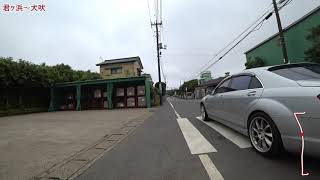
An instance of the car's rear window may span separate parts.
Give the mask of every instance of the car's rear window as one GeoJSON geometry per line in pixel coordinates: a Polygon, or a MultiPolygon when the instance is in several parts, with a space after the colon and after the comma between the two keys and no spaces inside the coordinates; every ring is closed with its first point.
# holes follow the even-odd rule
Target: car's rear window
{"type": "Polygon", "coordinates": [[[288,79],[294,80],[296,81],[301,80],[320,79],[320,65],[316,64],[289,64],[291,65],[286,65],[273,67],[268,69],[268,70],[272,72],[288,79]]]}

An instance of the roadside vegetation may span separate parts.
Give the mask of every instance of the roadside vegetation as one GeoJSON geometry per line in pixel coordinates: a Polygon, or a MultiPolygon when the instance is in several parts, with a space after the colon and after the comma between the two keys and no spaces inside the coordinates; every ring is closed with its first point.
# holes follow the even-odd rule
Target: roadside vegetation
{"type": "Polygon", "coordinates": [[[17,61],[15,61],[11,58],[6,58],[0,57],[0,87],[4,88],[21,87],[48,87],[55,83],[73,81],[82,80],[99,79],[100,75],[97,73],[86,71],[73,70],[69,65],[61,64],[56,65],[52,66],[49,66],[44,63],[39,65],[20,59],[17,61]]]}
{"type": "Polygon", "coordinates": [[[185,92],[194,92],[196,87],[198,86],[198,79],[194,79],[192,80],[184,82],[181,86],[180,85],[178,92],[177,90],[177,95],[181,96],[185,94],[185,92]]]}
{"type": "Polygon", "coordinates": [[[50,66],[43,63],[39,65],[20,59],[16,61],[11,58],[0,57],[0,116],[6,115],[17,114],[32,112],[46,111],[48,108],[50,97],[50,92],[49,87],[54,84],[57,83],[73,81],[98,79],[101,77],[98,73],[87,71],[73,70],[69,65],[61,64],[50,66]]]}
{"type": "MultiPolygon", "coordinates": [[[[313,28],[310,30],[310,34],[306,37],[307,40],[311,42],[312,46],[308,49],[305,52],[305,61],[317,63],[320,63],[320,25],[317,25],[319,26],[313,28]]],[[[256,57],[252,59],[248,59],[246,63],[245,62],[246,69],[248,69],[266,66],[265,62],[262,58],[258,57],[256,57]]]]}
{"type": "Polygon", "coordinates": [[[313,46],[305,51],[306,58],[304,59],[307,61],[311,62],[320,63],[320,25],[311,30],[310,34],[307,36],[307,40],[311,41],[313,46]]]}
{"type": "Polygon", "coordinates": [[[245,63],[246,69],[257,68],[257,67],[261,67],[265,66],[265,63],[263,59],[259,57],[257,57],[253,59],[247,59],[249,60],[245,63]]]}

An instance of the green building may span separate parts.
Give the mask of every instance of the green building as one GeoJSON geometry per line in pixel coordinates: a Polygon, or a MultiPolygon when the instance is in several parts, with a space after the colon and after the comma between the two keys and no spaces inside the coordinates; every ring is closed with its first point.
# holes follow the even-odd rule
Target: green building
{"type": "Polygon", "coordinates": [[[201,73],[199,81],[199,84],[202,84],[211,80],[212,80],[212,75],[210,71],[206,71],[202,73],[201,73]]]}
{"type": "MultiPolygon", "coordinates": [[[[284,35],[288,53],[290,63],[300,62],[304,61],[305,57],[304,52],[312,46],[311,42],[305,38],[310,34],[312,28],[320,25],[320,5],[318,7],[284,29],[284,35]]],[[[260,58],[264,61],[267,66],[272,65],[282,64],[284,62],[281,48],[279,42],[279,37],[277,33],[246,52],[245,53],[247,61],[249,60],[253,60],[256,58],[260,58]]]]}
{"type": "Polygon", "coordinates": [[[102,79],[82,81],[59,83],[51,87],[50,94],[50,104],[49,111],[66,110],[83,110],[102,109],[125,108],[134,108],[151,107],[153,98],[153,83],[150,74],[141,75],[141,69],[143,69],[142,63],[139,57],[131,57],[127,58],[123,58],[106,60],[96,65],[100,67],[100,75],[102,79]]]}
{"type": "Polygon", "coordinates": [[[123,108],[146,107],[150,108],[152,104],[152,81],[143,76],[138,77],[125,78],[113,79],[104,79],[72,82],[62,83],[57,84],[51,88],[50,99],[50,104],[49,111],[66,110],[77,110],[104,109],[123,108]]]}

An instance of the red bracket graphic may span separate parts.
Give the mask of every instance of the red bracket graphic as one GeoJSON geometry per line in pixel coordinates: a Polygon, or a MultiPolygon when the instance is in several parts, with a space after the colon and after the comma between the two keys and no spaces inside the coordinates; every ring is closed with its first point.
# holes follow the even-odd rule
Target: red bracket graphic
{"type": "Polygon", "coordinates": [[[298,115],[303,115],[306,113],[304,112],[298,112],[294,113],[294,115],[300,129],[300,134],[302,143],[301,154],[301,176],[307,176],[310,174],[306,172],[304,170],[304,162],[303,158],[304,152],[304,132],[297,116],[298,115]]]}

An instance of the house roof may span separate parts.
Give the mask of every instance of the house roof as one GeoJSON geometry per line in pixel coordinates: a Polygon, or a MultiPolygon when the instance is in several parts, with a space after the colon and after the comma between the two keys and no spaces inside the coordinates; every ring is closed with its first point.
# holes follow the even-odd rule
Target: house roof
{"type": "Polygon", "coordinates": [[[114,83],[130,83],[140,81],[145,81],[147,77],[141,76],[137,77],[124,78],[110,79],[98,79],[94,80],[76,81],[70,82],[58,83],[52,86],[55,88],[64,87],[68,87],[80,85],[95,85],[99,84],[114,83]]]}
{"type": "Polygon", "coordinates": [[[124,63],[134,62],[138,62],[141,67],[142,70],[143,68],[143,66],[141,60],[139,56],[134,56],[136,57],[128,57],[124,58],[112,59],[106,60],[98,64],[96,64],[96,66],[107,65],[111,64],[124,63]]]}
{"type": "Polygon", "coordinates": [[[205,87],[212,86],[216,86],[226,77],[218,77],[220,78],[213,79],[206,82],[202,84],[197,86],[198,87],[205,87]]]}
{"type": "MultiPolygon", "coordinates": [[[[306,19],[320,10],[320,6],[319,6],[313,10],[296,21],[291,24],[282,30],[284,31],[284,32],[288,30],[298,24],[306,19]]],[[[248,54],[250,52],[256,49],[272,39],[278,36],[280,34],[278,33],[277,33],[273,35],[260,43],[252,48],[245,52],[244,54],[248,54]]]]}

